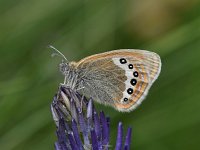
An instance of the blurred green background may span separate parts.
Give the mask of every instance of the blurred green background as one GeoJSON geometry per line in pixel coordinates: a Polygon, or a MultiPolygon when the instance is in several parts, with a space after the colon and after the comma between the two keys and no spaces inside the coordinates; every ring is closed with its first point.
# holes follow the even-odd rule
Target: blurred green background
{"type": "Polygon", "coordinates": [[[161,56],[163,65],[160,77],[155,83],[151,89],[146,99],[138,109],[130,113],[120,113],[109,107],[97,105],[98,109],[103,109],[111,118],[111,128],[112,126],[111,138],[113,144],[116,137],[117,122],[122,121],[126,128],[130,125],[133,129],[132,149],[145,150],[194,150],[200,148],[200,66],[200,0],[130,0],[122,1],[118,0],[100,1],[78,0],[74,1],[64,0],[0,0],[0,66],[1,70],[0,79],[0,149],[3,150],[47,150],[54,149],[53,145],[56,140],[55,131],[55,125],[52,119],[50,111],[50,104],[59,84],[63,81],[63,77],[58,70],[58,65],[61,60],[57,57],[52,59],[49,55],[53,52],[46,47],[51,44],[64,53],[69,60],[78,60],[89,55],[115,49],[130,48],[146,49],[156,52],[161,56]]]}

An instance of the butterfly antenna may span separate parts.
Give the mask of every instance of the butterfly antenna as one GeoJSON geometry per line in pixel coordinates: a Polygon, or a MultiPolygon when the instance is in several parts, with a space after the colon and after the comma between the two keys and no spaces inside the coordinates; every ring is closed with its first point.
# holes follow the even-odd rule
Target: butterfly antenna
{"type": "Polygon", "coordinates": [[[55,51],[54,54],[53,52],[51,56],[54,57],[55,56],[59,56],[63,58],[68,62],[67,58],[63,55],[65,54],[63,54],[57,49],[51,45],[47,46],[55,51]]]}

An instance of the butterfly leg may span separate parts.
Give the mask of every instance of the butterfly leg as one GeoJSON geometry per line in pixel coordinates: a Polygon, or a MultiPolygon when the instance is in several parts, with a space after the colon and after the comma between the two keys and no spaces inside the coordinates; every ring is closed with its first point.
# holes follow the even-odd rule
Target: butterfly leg
{"type": "Polygon", "coordinates": [[[78,113],[82,113],[82,109],[84,97],[84,95],[82,95],[81,101],[80,106],[81,104],[80,108],[80,112],[78,113]]]}
{"type": "MultiPolygon", "coordinates": [[[[80,109],[81,107],[80,112],[81,114],[82,110],[83,102],[84,98],[84,94],[82,94],[81,102],[80,105],[81,103],[80,109]]],[[[85,88],[86,87],[82,87],[77,89],[75,90],[78,91],[85,88]]]]}
{"type": "Polygon", "coordinates": [[[67,76],[65,76],[64,79],[64,84],[63,82],[64,86],[66,84],[67,76]]]}

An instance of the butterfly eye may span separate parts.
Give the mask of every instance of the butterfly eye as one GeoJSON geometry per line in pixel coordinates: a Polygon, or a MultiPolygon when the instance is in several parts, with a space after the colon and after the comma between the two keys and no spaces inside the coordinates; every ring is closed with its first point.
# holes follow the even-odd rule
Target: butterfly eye
{"type": "Polygon", "coordinates": [[[133,74],[134,77],[138,77],[138,72],[136,71],[134,71],[133,74]]]}
{"type": "Polygon", "coordinates": [[[136,86],[137,80],[136,79],[131,79],[130,83],[134,86],[135,84],[136,86]]]}
{"type": "Polygon", "coordinates": [[[132,94],[133,93],[133,89],[131,88],[130,87],[127,91],[128,94],[132,94]]]}
{"type": "Polygon", "coordinates": [[[125,58],[121,58],[120,61],[121,64],[123,64],[127,63],[127,60],[125,58]]]}
{"type": "Polygon", "coordinates": [[[133,69],[133,65],[131,64],[128,65],[129,69],[133,69]]]}

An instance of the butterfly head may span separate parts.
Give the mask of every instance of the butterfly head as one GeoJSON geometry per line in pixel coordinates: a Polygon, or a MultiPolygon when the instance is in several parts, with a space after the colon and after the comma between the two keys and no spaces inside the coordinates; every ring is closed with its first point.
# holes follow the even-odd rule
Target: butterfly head
{"type": "Polygon", "coordinates": [[[63,62],[59,64],[59,68],[61,73],[65,76],[67,76],[68,72],[69,74],[70,68],[69,63],[67,62],[61,61],[63,62]]]}
{"type": "Polygon", "coordinates": [[[67,87],[71,87],[69,88],[75,89],[77,88],[79,84],[78,81],[79,74],[78,73],[75,65],[74,62],[66,62],[62,61],[64,62],[60,63],[59,68],[60,68],[60,72],[65,76],[64,82],[63,84],[67,87]]]}

